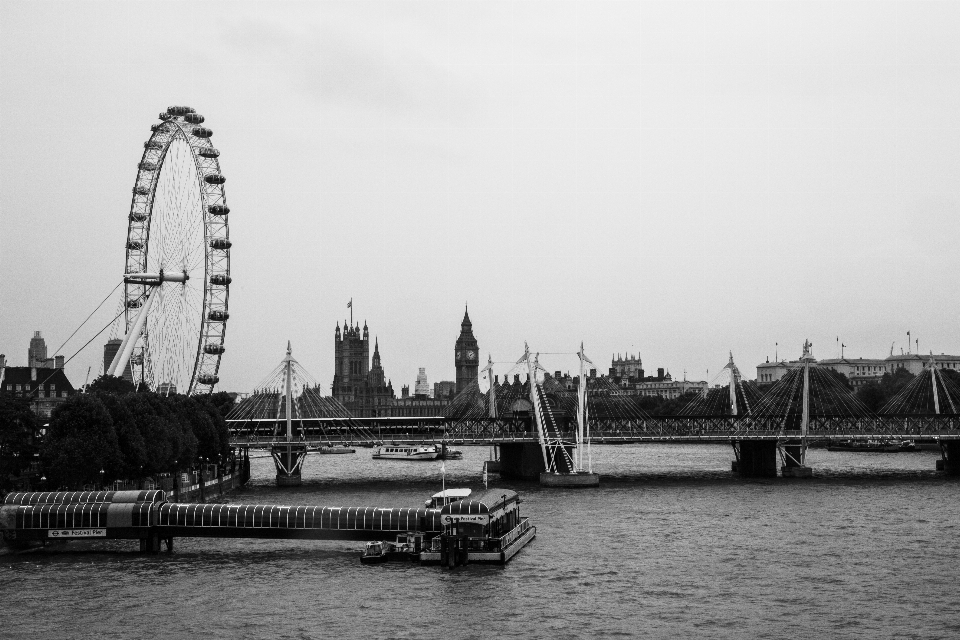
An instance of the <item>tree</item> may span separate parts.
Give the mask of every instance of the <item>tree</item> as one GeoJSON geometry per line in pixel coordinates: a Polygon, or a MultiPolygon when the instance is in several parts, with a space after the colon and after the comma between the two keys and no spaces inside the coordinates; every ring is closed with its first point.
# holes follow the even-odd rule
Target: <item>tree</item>
{"type": "Polygon", "coordinates": [[[0,393],[0,470],[0,489],[13,488],[15,480],[27,471],[37,451],[36,436],[39,425],[36,415],[31,409],[29,400],[0,393]]]}
{"type": "Polygon", "coordinates": [[[104,374],[99,377],[87,386],[86,391],[89,393],[97,392],[104,393],[109,393],[121,395],[135,392],[136,388],[132,383],[121,377],[104,374]]]}
{"type": "Polygon", "coordinates": [[[54,485],[70,488],[79,488],[86,484],[100,485],[120,476],[123,462],[118,440],[110,413],[97,395],[82,394],[72,397],[54,409],[40,454],[48,477],[54,485]]]}
{"type": "Polygon", "coordinates": [[[144,469],[149,466],[146,444],[135,418],[129,407],[129,398],[134,397],[133,393],[122,396],[100,392],[97,396],[110,414],[117,437],[122,459],[121,469],[119,470],[120,476],[127,479],[140,478],[145,475],[144,469]]]}
{"type": "Polygon", "coordinates": [[[872,382],[862,386],[856,393],[856,397],[872,411],[877,412],[881,409],[915,377],[906,368],[898,368],[892,373],[888,372],[884,374],[878,382],[872,382]]]}
{"type": "Polygon", "coordinates": [[[224,417],[231,411],[235,403],[236,394],[232,394],[229,392],[221,391],[205,396],[201,396],[200,399],[205,399],[216,408],[220,415],[224,417]]]}

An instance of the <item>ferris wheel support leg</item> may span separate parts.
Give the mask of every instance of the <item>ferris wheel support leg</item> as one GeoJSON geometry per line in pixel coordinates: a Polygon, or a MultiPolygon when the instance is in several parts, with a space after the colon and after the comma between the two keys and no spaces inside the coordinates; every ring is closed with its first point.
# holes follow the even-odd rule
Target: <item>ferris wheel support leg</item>
{"type": "Polygon", "coordinates": [[[138,337],[142,331],[145,320],[154,300],[157,296],[154,295],[155,291],[151,289],[147,294],[146,302],[142,305],[138,314],[136,317],[132,326],[125,336],[122,344],[108,370],[107,374],[112,376],[117,375],[116,371],[120,371],[120,376],[122,376],[138,337]]]}

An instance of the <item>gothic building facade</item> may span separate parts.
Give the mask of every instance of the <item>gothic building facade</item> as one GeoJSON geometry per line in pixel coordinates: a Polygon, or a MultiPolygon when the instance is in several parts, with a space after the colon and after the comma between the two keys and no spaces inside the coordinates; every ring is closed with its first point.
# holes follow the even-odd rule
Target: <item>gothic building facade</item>
{"type": "Polygon", "coordinates": [[[341,403],[356,417],[370,417],[389,416],[395,399],[392,383],[386,379],[380,357],[378,343],[375,338],[374,351],[371,363],[369,344],[369,332],[366,322],[361,330],[358,324],[351,327],[345,322],[342,333],[338,322],[335,331],[335,369],[332,387],[332,397],[341,403]]]}

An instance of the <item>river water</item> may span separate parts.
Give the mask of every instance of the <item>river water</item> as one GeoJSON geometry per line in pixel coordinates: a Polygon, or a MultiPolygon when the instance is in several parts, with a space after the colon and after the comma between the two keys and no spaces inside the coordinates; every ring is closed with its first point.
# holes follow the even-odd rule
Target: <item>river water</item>
{"type": "MultiPolygon", "coordinates": [[[[711,445],[594,446],[594,468],[603,475],[601,489],[542,489],[536,484],[490,478],[492,486],[514,487],[522,494],[522,511],[538,528],[538,536],[505,567],[472,565],[451,570],[404,563],[364,566],[357,561],[361,542],[177,539],[174,555],[140,556],[135,542],[77,542],[24,554],[0,556],[0,638],[204,638],[609,638],[613,637],[694,638],[960,638],[960,480],[934,472],[934,452],[883,454],[811,450],[807,457],[817,476],[812,480],[742,479],[730,473],[731,448],[711,445]]],[[[353,455],[308,457],[302,487],[282,490],[272,486],[274,471],[270,458],[254,459],[252,483],[229,496],[229,502],[393,507],[419,505],[440,487],[439,464],[372,460],[366,448],[353,455]]],[[[479,472],[488,449],[466,446],[464,460],[446,462],[447,486],[483,487],[479,472]]]]}

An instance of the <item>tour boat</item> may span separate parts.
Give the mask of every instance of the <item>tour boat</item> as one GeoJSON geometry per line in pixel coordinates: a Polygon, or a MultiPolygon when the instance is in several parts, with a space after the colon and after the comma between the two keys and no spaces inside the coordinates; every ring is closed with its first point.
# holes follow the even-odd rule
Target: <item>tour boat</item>
{"type": "Polygon", "coordinates": [[[379,446],[372,456],[375,459],[414,460],[435,460],[439,458],[441,454],[440,447],[432,445],[409,446],[399,445],[379,446]]]}

